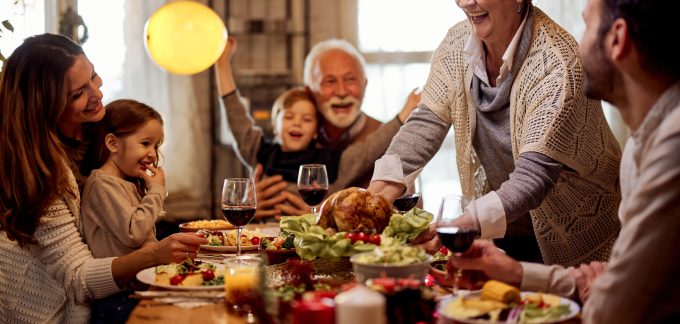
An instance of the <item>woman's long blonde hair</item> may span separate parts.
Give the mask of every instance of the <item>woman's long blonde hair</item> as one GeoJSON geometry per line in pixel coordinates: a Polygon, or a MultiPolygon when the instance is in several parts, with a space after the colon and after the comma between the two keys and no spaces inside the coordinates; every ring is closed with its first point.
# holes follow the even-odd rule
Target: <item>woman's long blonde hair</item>
{"type": "Polygon", "coordinates": [[[0,231],[5,231],[9,239],[17,241],[20,246],[37,243],[34,233],[47,206],[60,195],[76,193],[68,186],[68,169],[65,152],[57,134],[57,124],[66,106],[68,93],[67,84],[67,73],[76,61],[76,57],[84,53],[81,47],[62,35],[44,34],[27,38],[13,53],[6,62],[0,84],[0,231]]]}

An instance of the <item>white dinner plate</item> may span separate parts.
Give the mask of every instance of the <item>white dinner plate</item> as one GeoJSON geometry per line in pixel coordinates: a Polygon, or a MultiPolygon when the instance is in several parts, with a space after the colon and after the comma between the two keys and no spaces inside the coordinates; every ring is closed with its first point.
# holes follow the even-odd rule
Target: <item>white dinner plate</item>
{"type": "MultiPolygon", "coordinates": [[[[221,252],[237,252],[237,247],[235,246],[219,246],[201,245],[200,247],[203,249],[212,251],[221,252]]],[[[248,251],[257,250],[259,246],[257,245],[252,245],[248,246],[243,246],[241,247],[241,251],[248,251]]]]}
{"type": "MultiPolygon", "coordinates": [[[[504,321],[500,322],[492,322],[482,319],[463,319],[451,316],[445,312],[445,306],[459,297],[455,296],[451,296],[442,300],[439,304],[437,311],[446,318],[454,320],[460,323],[474,324],[479,323],[487,323],[491,324],[496,323],[508,323],[504,321]]],[[[559,323],[574,317],[580,312],[580,308],[577,303],[569,299],[560,296],[560,301],[561,305],[569,305],[570,313],[553,320],[540,323],[543,324],[559,323]]],[[[473,292],[461,297],[479,297],[481,293],[481,290],[473,292]]],[[[521,292],[521,296],[523,297],[528,294],[536,295],[536,292],[521,292]]]]}
{"type": "MultiPolygon", "coordinates": [[[[197,291],[212,291],[217,290],[217,291],[226,289],[224,285],[214,286],[178,286],[158,284],[154,282],[155,276],[156,276],[155,267],[151,267],[138,272],[136,276],[139,281],[146,284],[170,290],[197,291]]],[[[212,264],[217,268],[224,270],[225,266],[220,264],[212,264]]]]}

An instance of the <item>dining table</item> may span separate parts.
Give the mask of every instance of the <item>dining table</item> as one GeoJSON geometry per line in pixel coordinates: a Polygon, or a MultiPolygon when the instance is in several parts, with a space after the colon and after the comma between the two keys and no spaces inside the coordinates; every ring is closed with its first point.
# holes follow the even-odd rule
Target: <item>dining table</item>
{"type": "MultiPolygon", "coordinates": [[[[169,324],[176,323],[180,324],[193,323],[209,324],[216,323],[242,324],[253,323],[253,318],[235,316],[229,312],[227,304],[223,299],[219,300],[212,299],[210,303],[203,302],[204,305],[196,307],[183,305],[178,306],[174,303],[162,302],[152,298],[147,298],[141,300],[132,312],[126,323],[131,324],[169,324]]],[[[237,255],[233,252],[218,252],[200,249],[196,259],[205,262],[219,262],[227,257],[237,255]]],[[[250,224],[243,228],[250,230],[260,229],[265,236],[276,236],[280,230],[277,224],[250,224]]],[[[344,265],[341,261],[332,272],[342,272],[341,276],[353,275],[350,262],[344,259],[344,265]]],[[[449,289],[434,284],[432,287],[442,298],[451,293],[449,289]]],[[[443,324],[458,323],[439,315],[432,323],[443,324]]],[[[575,318],[560,322],[567,324],[581,324],[581,318],[578,314],[575,318]]],[[[148,291],[161,293],[169,291],[152,285],[148,291]]],[[[242,254],[250,254],[259,255],[259,250],[243,251],[242,254]]],[[[168,292],[176,295],[182,295],[182,292],[168,292]]],[[[322,263],[326,261],[316,260],[322,263]]],[[[203,300],[197,299],[199,303],[203,300]]]]}

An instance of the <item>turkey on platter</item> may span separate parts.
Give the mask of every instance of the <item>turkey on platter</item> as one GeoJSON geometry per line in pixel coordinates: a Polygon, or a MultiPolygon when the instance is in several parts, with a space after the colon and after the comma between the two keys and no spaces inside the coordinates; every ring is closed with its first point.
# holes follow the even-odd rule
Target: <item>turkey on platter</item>
{"type": "Polygon", "coordinates": [[[380,234],[388,225],[391,217],[395,212],[393,206],[384,197],[377,195],[372,195],[367,190],[354,187],[335,192],[324,203],[321,207],[316,224],[328,230],[347,231],[362,229],[376,230],[380,234]]]}

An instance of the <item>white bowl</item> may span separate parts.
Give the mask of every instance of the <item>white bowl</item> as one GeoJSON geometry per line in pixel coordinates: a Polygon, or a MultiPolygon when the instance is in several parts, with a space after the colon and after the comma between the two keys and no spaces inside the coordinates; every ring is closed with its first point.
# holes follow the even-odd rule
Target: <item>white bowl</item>
{"type": "Polygon", "coordinates": [[[408,265],[402,265],[398,266],[386,264],[368,264],[354,262],[358,257],[364,254],[371,254],[374,252],[364,252],[366,253],[357,254],[350,258],[356,278],[357,283],[362,284],[369,279],[381,277],[381,273],[384,272],[386,277],[397,278],[409,278],[412,274],[416,280],[424,280],[429,271],[429,266],[434,256],[429,255],[425,261],[408,265]]]}

